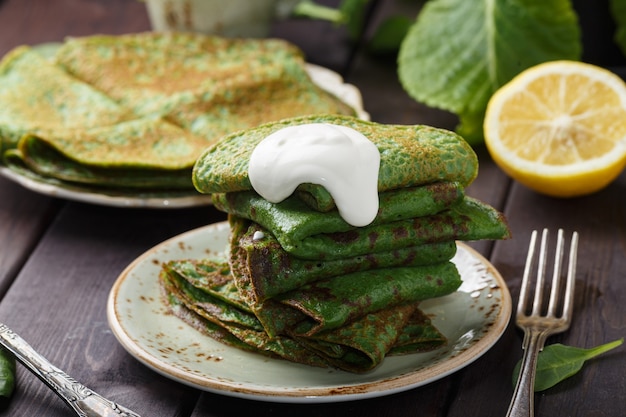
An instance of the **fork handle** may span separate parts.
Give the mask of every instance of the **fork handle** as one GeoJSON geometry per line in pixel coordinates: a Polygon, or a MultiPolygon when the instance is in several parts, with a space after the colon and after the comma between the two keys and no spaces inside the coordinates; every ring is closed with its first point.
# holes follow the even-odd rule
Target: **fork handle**
{"type": "Polygon", "coordinates": [[[21,337],[4,324],[0,323],[0,344],[14,355],[16,359],[47,385],[75,411],[78,416],[89,417],[104,416],[127,417],[139,417],[137,414],[103,397],[81,384],[61,370],[53,365],[33,348],[21,337]]]}
{"type": "Polygon", "coordinates": [[[523,345],[524,353],[523,355],[518,378],[512,399],[506,417],[534,417],[534,386],[538,353],[543,347],[545,340],[545,336],[539,331],[535,331],[531,330],[525,334],[523,345]]]}

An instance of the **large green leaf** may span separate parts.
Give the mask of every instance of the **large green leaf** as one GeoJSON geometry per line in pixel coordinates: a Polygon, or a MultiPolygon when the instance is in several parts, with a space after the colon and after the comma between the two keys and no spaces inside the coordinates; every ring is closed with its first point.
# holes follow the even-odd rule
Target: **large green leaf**
{"type": "Polygon", "coordinates": [[[578,20],[569,0],[429,0],[424,7],[402,43],[398,59],[398,73],[404,89],[416,100],[432,107],[443,109],[457,114],[462,122],[459,131],[472,145],[482,142],[482,120],[489,99],[494,92],[521,71],[538,63],[559,59],[580,60],[582,50],[578,20]]]}

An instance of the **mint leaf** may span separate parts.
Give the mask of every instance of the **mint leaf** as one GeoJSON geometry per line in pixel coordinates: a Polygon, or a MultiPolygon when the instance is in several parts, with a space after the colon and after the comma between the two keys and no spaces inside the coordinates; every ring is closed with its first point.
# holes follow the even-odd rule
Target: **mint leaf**
{"type": "Polygon", "coordinates": [[[482,119],[489,99],[495,91],[524,69],[545,61],[560,59],[579,60],[582,48],[577,17],[569,0],[429,0],[424,6],[401,45],[398,60],[398,74],[403,87],[412,98],[429,106],[446,110],[457,114],[463,124],[460,128],[472,145],[482,141],[482,119]]]}
{"type": "MultiPolygon", "coordinates": [[[[577,373],[586,361],[617,347],[623,343],[623,338],[612,342],[592,348],[587,349],[568,346],[560,344],[553,344],[545,347],[539,354],[537,362],[536,375],[534,390],[536,392],[542,391],[548,389],[567,378],[577,373]]],[[[521,365],[521,359],[515,367],[513,375],[513,384],[515,385],[518,378],[521,365]]]]}

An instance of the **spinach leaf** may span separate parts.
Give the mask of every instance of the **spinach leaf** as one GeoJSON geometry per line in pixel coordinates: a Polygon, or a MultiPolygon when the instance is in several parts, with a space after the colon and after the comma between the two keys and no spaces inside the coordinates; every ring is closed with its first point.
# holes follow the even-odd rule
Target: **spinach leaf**
{"type": "MultiPolygon", "coordinates": [[[[575,374],[582,368],[584,362],[621,345],[624,339],[623,338],[618,340],[592,348],[587,349],[557,344],[548,345],[540,353],[538,357],[534,390],[536,392],[542,391],[552,387],[558,383],[575,374]]],[[[513,384],[515,385],[518,377],[521,365],[521,359],[515,367],[513,375],[513,384]]]]}
{"type": "Polygon", "coordinates": [[[610,0],[609,4],[612,16],[615,21],[616,25],[615,42],[623,53],[626,54],[626,0],[610,0]]]}
{"type": "Polygon", "coordinates": [[[402,42],[414,22],[414,20],[406,16],[398,15],[396,16],[392,16],[382,21],[373,34],[368,46],[368,50],[374,54],[393,54],[397,53],[402,42]]]}
{"type": "Polygon", "coordinates": [[[325,20],[338,25],[345,25],[351,38],[356,39],[359,35],[362,29],[366,10],[371,0],[342,0],[336,8],[319,4],[312,0],[302,0],[297,3],[292,11],[292,16],[314,19],[325,20]]]}
{"type": "Polygon", "coordinates": [[[367,7],[370,0],[343,0],[340,5],[340,9],[344,17],[349,34],[354,40],[358,37],[362,31],[367,7]]]}
{"type": "Polygon", "coordinates": [[[345,17],[340,9],[318,4],[311,0],[302,0],[297,3],[292,11],[292,15],[295,17],[299,17],[329,21],[336,24],[340,24],[345,23],[345,17]]]}
{"type": "Polygon", "coordinates": [[[10,397],[12,394],[15,386],[15,382],[16,362],[14,357],[11,353],[4,349],[0,347],[0,396],[5,397],[10,397]]]}
{"type": "Polygon", "coordinates": [[[482,122],[488,101],[495,91],[524,69],[543,62],[558,59],[579,60],[582,52],[580,28],[570,0],[429,0],[424,6],[404,39],[400,48],[398,60],[398,74],[404,89],[416,100],[429,106],[449,111],[459,116],[462,125],[457,130],[472,144],[483,142],[482,122]]]}

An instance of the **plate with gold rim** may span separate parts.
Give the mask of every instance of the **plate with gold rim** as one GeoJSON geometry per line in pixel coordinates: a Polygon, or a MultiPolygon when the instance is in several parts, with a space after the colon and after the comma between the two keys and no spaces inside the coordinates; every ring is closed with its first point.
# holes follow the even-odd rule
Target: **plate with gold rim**
{"type": "Polygon", "coordinates": [[[267,357],[228,346],[202,335],[169,312],[162,300],[158,282],[162,262],[178,259],[196,259],[224,253],[229,231],[227,223],[216,223],[178,235],[150,249],[130,264],[120,275],[111,289],[107,304],[107,315],[110,328],[122,346],[141,363],[166,377],[201,390],[237,397],[272,402],[303,403],[347,401],[388,395],[428,384],[456,372],[482,356],[498,341],[508,325],[511,314],[511,297],[505,282],[499,273],[485,258],[464,243],[457,243],[457,253],[453,259],[463,279],[462,285],[455,293],[421,303],[420,308],[431,317],[433,323],[448,338],[448,344],[432,352],[389,357],[374,370],[364,374],[355,374],[329,368],[318,368],[267,357]]]}

